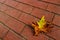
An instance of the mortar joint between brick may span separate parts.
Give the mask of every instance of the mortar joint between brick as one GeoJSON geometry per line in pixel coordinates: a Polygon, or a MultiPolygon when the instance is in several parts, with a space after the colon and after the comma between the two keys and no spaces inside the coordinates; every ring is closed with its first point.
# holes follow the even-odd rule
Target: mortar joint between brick
{"type": "Polygon", "coordinates": [[[3,38],[6,37],[9,31],[9,30],[4,34],[3,38]]]}
{"type": "Polygon", "coordinates": [[[52,19],[52,23],[55,17],[55,14],[54,14],[52,19]]]}
{"type": "Polygon", "coordinates": [[[25,28],[26,24],[21,31],[21,34],[25,28]]]}

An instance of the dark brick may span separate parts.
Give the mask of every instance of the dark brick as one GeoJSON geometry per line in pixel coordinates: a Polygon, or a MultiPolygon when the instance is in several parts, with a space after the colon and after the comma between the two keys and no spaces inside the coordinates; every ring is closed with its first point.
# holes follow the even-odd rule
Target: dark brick
{"type": "Polygon", "coordinates": [[[51,21],[53,17],[54,14],[46,11],[40,9],[34,8],[31,14],[40,18],[43,16],[45,16],[45,18],[47,21],[51,21]]]}
{"type": "Polygon", "coordinates": [[[55,13],[60,14],[60,6],[52,5],[54,4],[49,4],[47,8],[47,10],[51,11],[49,12],[54,12],[55,13]]]}
{"type": "Polygon", "coordinates": [[[53,23],[59,26],[60,26],[60,16],[56,15],[54,18],[53,23]]]}

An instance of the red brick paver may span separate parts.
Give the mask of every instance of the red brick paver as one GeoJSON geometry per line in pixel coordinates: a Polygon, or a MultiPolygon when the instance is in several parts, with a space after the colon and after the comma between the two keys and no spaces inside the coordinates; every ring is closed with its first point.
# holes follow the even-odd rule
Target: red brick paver
{"type": "Polygon", "coordinates": [[[7,19],[10,21],[7,21],[6,25],[10,26],[8,27],[14,30],[18,33],[20,33],[23,28],[24,28],[24,24],[12,18],[7,19]]]}
{"type": "Polygon", "coordinates": [[[37,21],[38,19],[28,14],[23,13],[19,18],[19,20],[20,20],[27,24],[32,24],[33,21],[37,21]]]}
{"type": "Polygon", "coordinates": [[[8,20],[8,16],[4,13],[0,12],[0,21],[3,21],[5,24],[8,20]]]}
{"type": "Polygon", "coordinates": [[[8,32],[8,28],[7,30],[4,25],[0,23],[0,38],[3,38],[6,34],[8,32]]]}
{"type": "Polygon", "coordinates": [[[48,35],[49,35],[56,39],[56,40],[60,40],[60,34],[59,36],[60,32],[60,28],[56,26],[53,27],[55,28],[53,28],[51,33],[48,33],[48,35]]]}
{"type": "Polygon", "coordinates": [[[23,11],[27,13],[31,13],[33,7],[31,6],[20,3],[17,5],[16,4],[16,8],[23,11]]]}
{"type": "Polygon", "coordinates": [[[8,33],[4,38],[4,40],[23,40],[21,38],[14,33],[12,32],[8,32],[8,33]]]}
{"type": "Polygon", "coordinates": [[[53,21],[53,23],[59,26],[60,26],[60,16],[56,15],[53,21]]]}
{"type": "Polygon", "coordinates": [[[2,11],[6,11],[8,7],[8,6],[5,5],[0,3],[0,10],[2,11]]]}
{"type": "Polygon", "coordinates": [[[12,8],[8,7],[7,7],[6,11],[3,12],[5,12],[9,15],[13,17],[18,18],[21,14],[22,12],[12,8]],[[8,12],[8,10],[9,10],[9,11],[8,12]],[[13,14],[13,15],[12,16],[12,14],[13,14]]]}
{"type": "Polygon", "coordinates": [[[49,4],[47,8],[47,10],[48,10],[55,13],[60,14],[60,6],[52,5],[54,4],[49,4]]]}
{"type": "Polygon", "coordinates": [[[5,3],[5,4],[9,5],[13,7],[15,7],[18,3],[12,0],[6,0],[5,3]]]}

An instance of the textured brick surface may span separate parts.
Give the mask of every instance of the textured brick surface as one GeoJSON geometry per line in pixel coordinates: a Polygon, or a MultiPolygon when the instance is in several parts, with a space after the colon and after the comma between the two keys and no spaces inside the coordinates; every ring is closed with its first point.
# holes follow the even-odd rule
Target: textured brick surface
{"type": "Polygon", "coordinates": [[[17,5],[16,4],[16,8],[25,12],[30,13],[31,12],[33,7],[31,6],[20,3],[17,5]]]}
{"type": "Polygon", "coordinates": [[[15,7],[18,3],[12,0],[6,0],[5,3],[5,4],[9,5],[13,7],[15,7]]]}
{"type": "Polygon", "coordinates": [[[22,12],[12,8],[8,7],[7,7],[6,11],[3,12],[5,12],[9,15],[13,17],[18,18],[22,13],[22,12]],[[8,10],[9,10],[9,11],[8,12],[8,10]],[[13,14],[13,15],[12,16],[12,14],[13,14]]]}
{"type": "Polygon", "coordinates": [[[59,36],[60,32],[60,28],[56,26],[53,27],[55,28],[53,28],[51,33],[48,33],[48,35],[49,35],[57,40],[60,40],[60,34],[59,36]]]}
{"type": "Polygon", "coordinates": [[[47,10],[48,10],[55,13],[60,14],[60,6],[52,5],[54,4],[49,4],[47,8],[47,10]]]}
{"type": "Polygon", "coordinates": [[[3,21],[5,24],[8,20],[8,16],[5,14],[1,12],[0,13],[0,21],[3,21]]]}
{"type": "Polygon", "coordinates": [[[37,0],[15,0],[17,1],[25,3],[33,6],[45,9],[48,4],[48,3],[41,2],[37,0]]]}
{"type": "Polygon", "coordinates": [[[3,40],[60,40],[60,0],[0,0],[0,39],[3,40]],[[35,22],[39,20],[39,18],[43,17],[41,16],[45,16],[45,19],[48,21],[53,23],[52,26],[53,24],[53,28],[51,32],[49,33],[44,34],[46,33],[39,33],[39,35],[38,36],[34,36],[33,33],[34,33],[31,27],[32,26],[28,26],[32,24],[32,22],[35,22]]]}
{"type": "Polygon", "coordinates": [[[21,38],[16,35],[16,34],[12,32],[8,32],[8,33],[4,38],[4,40],[23,40],[21,38]]]}
{"type": "Polygon", "coordinates": [[[14,30],[19,33],[20,33],[23,28],[24,28],[24,24],[12,18],[9,18],[7,21],[6,25],[10,26],[8,27],[14,30]],[[8,20],[9,20],[9,21],[8,22],[8,20]]]}
{"type": "Polygon", "coordinates": [[[44,1],[52,3],[59,4],[60,4],[60,0],[42,0],[44,1]]]}
{"type": "Polygon", "coordinates": [[[53,23],[60,26],[60,16],[56,15],[53,21],[53,23]]]}
{"type": "Polygon", "coordinates": [[[51,21],[53,17],[54,14],[52,13],[50,13],[46,11],[40,9],[34,8],[31,14],[36,16],[40,18],[43,16],[45,16],[45,18],[47,21],[51,21]]]}
{"type": "Polygon", "coordinates": [[[32,24],[33,21],[37,21],[38,19],[30,15],[23,13],[25,14],[23,14],[19,17],[19,21],[20,20],[27,24],[32,24]]]}
{"type": "Polygon", "coordinates": [[[8,6],[5,5],[0,3],[0,10],[2,11],[6,11],[8,7],[8,6]]]}
{"type": "Polygon", "coordinates": [[[5,35],[8,31],[8,29],[6,29],[4,25],[0,23],[0,38],[4,37],[5,35]]]}

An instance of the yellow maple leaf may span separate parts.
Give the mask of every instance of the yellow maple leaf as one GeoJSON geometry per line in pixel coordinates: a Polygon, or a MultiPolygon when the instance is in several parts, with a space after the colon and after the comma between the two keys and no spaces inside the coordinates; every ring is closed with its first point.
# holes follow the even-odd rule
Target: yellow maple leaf
{"type": "Polygon", "coordinates": [[[46,25],[45,17],[44,15],[41,19],[41,21],[40,19],[37,23],[40,29],[44,28],[45,23],[46,25]]]}

